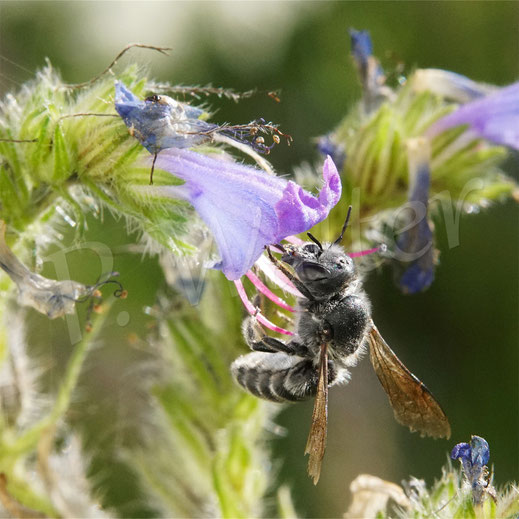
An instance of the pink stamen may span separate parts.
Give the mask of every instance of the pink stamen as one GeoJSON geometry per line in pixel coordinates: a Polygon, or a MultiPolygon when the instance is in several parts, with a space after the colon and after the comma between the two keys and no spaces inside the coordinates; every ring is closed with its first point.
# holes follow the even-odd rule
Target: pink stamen
{"type": "Polygon", "coordinates": [[[254,316],[260,324],[271,330],[281,334],[290,335],[294,335],[294,333],[278,326],[273,323],[260,313],[258,308],[255,307],[249,300],[241,280],[235,280],[234,283],[236,287],[241,300],[249,314],[254,316]]]}
{"type": "Polygon", "coordinates": [[[377,247],[363,251],[348,253],[349,256],[353,258],[367,255],[380,251],[381,247],[377,247]]]}
{"type": "Polygon", "coordinates": [[[273,265],[266,255],[262,254],[256,262],[256,266],[275,284],[279,287],[286,292],[301,298],[304,297],[295,287],[291,281],[278,269],[273,265]]]}
{"type": "Polygon", "coordinates": [[[304,240],[301,239],[296,236],[289,236],[283,239],[286,239],[284,240],[294,245],[299,246],[305,243],[304,240]]]}
{"type": "Polygon", "coordinates": [[[286,302],[275,294],[250,270],[246,274],[249,280],[253,283],[255,287],[269,299],[276,304],[282,308],[291,312],[294,312],[294,308],[286,303],[286,302]]]}

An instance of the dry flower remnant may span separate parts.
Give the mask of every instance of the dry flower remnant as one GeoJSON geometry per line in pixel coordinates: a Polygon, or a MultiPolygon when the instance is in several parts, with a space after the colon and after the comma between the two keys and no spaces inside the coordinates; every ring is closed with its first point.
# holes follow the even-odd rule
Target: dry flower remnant
{"type": "Polygon", "coordinates": [[[494,488],[486,466],[489,460],[489,445],[483,438],[474,435],[469,443],[459,443],[452,449],[451,458],[460,460],[462,467],[461,472],[449,462],[442,468],[441,476],[429,488],[424,481],[413,477],[402,482],[400,486],[380,479],[374,476],[363,474],[357,477],[351,484],[352,502],[344,517],[353,519],[359,517],[387,519],[397,517],[413,517],[419,519],[434,517],[441,519],[450,519],[454,517],[467,517],[491,519],[515,519],[519,513],[519,489],[516,483],[510,482],[502,487],[494,488]]]}
{"type": "Polygon", "coordinates": [[[400,486],[371,475],[365,474],[361,474],[350,484],[350,489],[353,499],[344,517],[346,519],[375,519],[381,511],[386,509],[389,500],[393,501],[403,508],[408,509],[411,504],[404,491],[400,486]]]}
{"type": "MultiPolygon", "coordinates": [[[[18,259],[7,245],[5,240],[6,224],[0,219],[0,266],[17,286],[18,290],[18,303],[22,306],[29,306],[52,319],[74,313],[76,303],[85,301],[92,297],[98,305],[101,295],[98,288],[108,283],[115,283],[118,287],[114,294],[117,297],[126,297],[126,292],[118,281],[111,279],[100,281],[94,285],[86,285],[70,280],[57,281],[49,279],[31,271],[22,263],[18,259]]],[[[118,274],[110,273],[108,277],[118,274]]]]}

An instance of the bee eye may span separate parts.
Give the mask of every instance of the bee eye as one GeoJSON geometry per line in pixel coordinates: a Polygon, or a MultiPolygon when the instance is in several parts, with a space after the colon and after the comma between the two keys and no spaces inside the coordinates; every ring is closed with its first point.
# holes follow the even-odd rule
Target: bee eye
{"type": "Polygon", "coordinates": [[[317,281],[321,280],[326,279],[329,275],[327,271],[323,266],[313,263],[308,263],[304,262],[301,269],[298,273],[303,281],[317,281]]]}

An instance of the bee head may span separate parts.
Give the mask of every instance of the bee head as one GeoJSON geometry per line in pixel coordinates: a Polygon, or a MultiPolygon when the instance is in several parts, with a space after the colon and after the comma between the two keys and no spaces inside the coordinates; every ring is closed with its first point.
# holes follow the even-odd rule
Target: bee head
{"type": "Polygon", "coordinates": [[[330,245],[323,247],[319,240],[308,232],[309,239],[313,240],[296,247],[286,248],[281,260],[293,267],[298,277],[315,297],[319,299],[328,297],[343,290],[356,276],[355,266],[351,257],[346,254],[344,250],[339,244],[342,239],[350,218],[351,210],[351,205],[339,237],[330,245]]]}
{"type": "Polygon", "coordinates": [[[293,267],[297,276],[317,299],[325,298],[341,291],[356,277],[355,267],[353,261],[344,251],[340,245],[332,244],[327,248],[320,248],[314,243],[308,242],[294,249],[282,256],[282,261],[293,267]]]}

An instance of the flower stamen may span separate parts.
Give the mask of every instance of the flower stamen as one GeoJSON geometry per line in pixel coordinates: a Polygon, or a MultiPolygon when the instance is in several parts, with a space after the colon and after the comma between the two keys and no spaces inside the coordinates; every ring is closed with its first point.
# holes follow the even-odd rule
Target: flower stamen
{"type": "Polygon", "coordinates": [[[288,304],[282,299],[275,294],[263,283],[259,277],[250,270],[246,274],[246,276],[260,292],[266,296],[270,300],[280,307],[291,312],[294,312],[294,308],[288,304]]]}
{"type": "Polygon", "coordinates": [[[258,323],[275,332],[286,335],[294,335],[294,333],[290,331],[280,327],[276,325],[270,321],[260,312],[259,308],[253,305],[249,300],[241,280],[233,280],[241,300],[249,314],[255,317],[258,323]]]}

